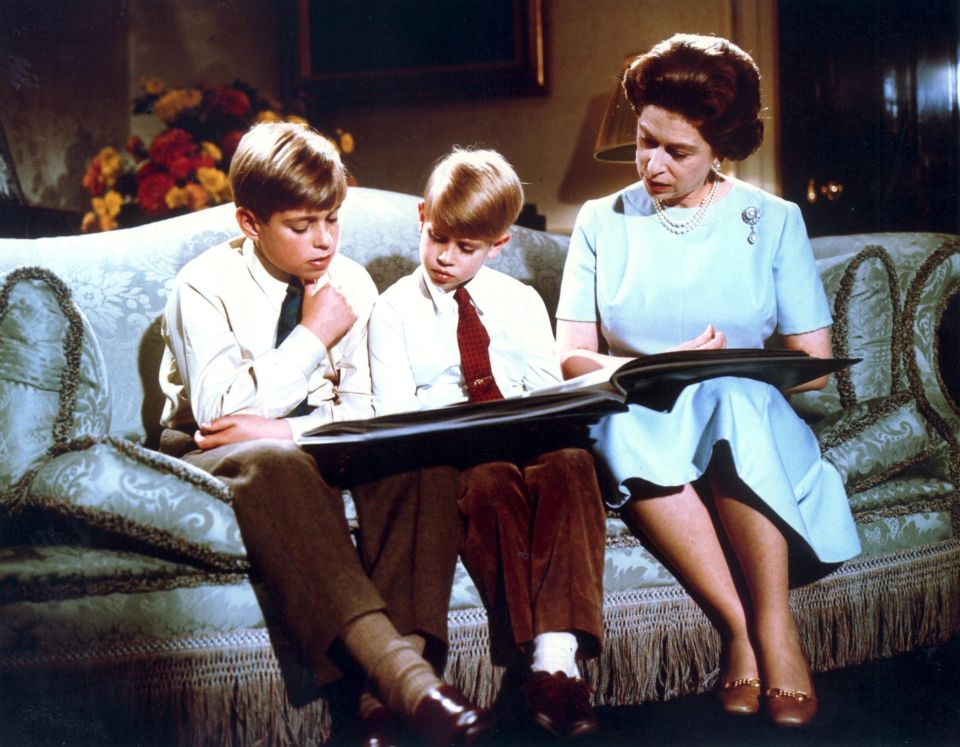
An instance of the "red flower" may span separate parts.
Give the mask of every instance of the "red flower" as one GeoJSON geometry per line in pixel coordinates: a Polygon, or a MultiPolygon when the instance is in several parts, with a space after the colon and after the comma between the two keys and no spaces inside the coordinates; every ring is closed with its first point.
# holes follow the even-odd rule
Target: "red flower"
{"type": "Polygon", "coordinates": [[[201,168],[211,168],[215,166],[215,162],[209,154],[202,152],[192,158],[192,171],[195,172],[201,168]]]}
{"type": "Polygon", "coordinates": [[[175,181],[170,175],[164,172],[156,172],[145,177],[140,181],[137,194],[137,198],[144,213],[153,216],[160,215],[168,211],[165,199],[167,192],[175,186],[175,181]]]}
{"type": "Polygon", "coordinates": [[[227,163],[231,160],[240,140],[244,136],[244,131],[238,130],[234,130],[227,133],[223,138],[221,142],[221,147],[224,162],[227,163]]]}
{"type": "Polygon", "coordinates": [[[82,182],[82,186],[91,194],[98,197],[103,195],[106,187],[101,175],[101,167],[99,159],[94,159],[91,163],[84,175],[82,182]]]}
{"type": "Polygon", "coordinates": [[[168,168],[170,174],[175,180],[182,181],[187,179],[193,171],[193,163],[192,159],[186,156],[178,156],[169,163],[168,168]]]}
{"type": "Polygon", "coordinates": [[[149,153],[151,160],[158,164],[168,167],[178,157],[190,155],[194,147],[191,135],[183,129],[174,128],[162,132],[155,137],[150,146],[149,153]]]}
{"type": "Polygon", "coordinates": [[[211,115],[241,118],[245,117],[250,111],[251,103],[246,94],[234,88],[223,88],[215,91],[210,95],[207,105],[208,111],[211,115]]]}

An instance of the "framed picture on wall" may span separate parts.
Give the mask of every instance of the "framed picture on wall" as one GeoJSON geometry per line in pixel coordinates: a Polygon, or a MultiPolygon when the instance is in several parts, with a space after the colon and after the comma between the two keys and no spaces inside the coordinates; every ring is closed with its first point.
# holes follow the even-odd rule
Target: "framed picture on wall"
{"type": "Polygon", "coordinates": [[[298,0],[298,85],[322,101],[378,102],[388,100],[536,94],[546,92],[542,6],[541,0],[298,0]]]}

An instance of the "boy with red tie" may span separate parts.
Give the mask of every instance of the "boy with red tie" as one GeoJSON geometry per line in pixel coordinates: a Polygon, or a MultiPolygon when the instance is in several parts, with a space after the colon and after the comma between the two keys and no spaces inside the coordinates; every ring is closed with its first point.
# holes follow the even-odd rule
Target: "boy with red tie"
{"type": "MultiPolygon", "coordinates": [[[[484,264],[497,256],[510,239],[508,231],[523,205],[523,189],[511,165],[495,151],[455,149],[434,167],[419,208],[421,266],[385,291],[376,303],[368,329],[375,411],[381,414],[432,408],[468,400],[479,402],[517,395],[562,381],[546,307],[535,290],[484,264]]],[[[545,448],[541,438],[523,438],[458,444],[461,479],[460,509],[466,534],[460,555],[477,585],[489,614],[493,661],[508,665],[533,657],[521,690],[527,715],[536,724],[557,737],[579,736],[597,729],[588,689],[580,678],[575,657],[598,655],[602,631],[601,612],[605,514],[590,454],[579,448],[545,448]]]]}

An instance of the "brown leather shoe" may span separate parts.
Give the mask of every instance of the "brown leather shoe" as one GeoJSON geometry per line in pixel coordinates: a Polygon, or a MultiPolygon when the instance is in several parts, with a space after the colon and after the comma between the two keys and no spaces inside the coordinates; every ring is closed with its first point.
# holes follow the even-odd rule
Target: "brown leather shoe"
{"type": "Polygon", "coordinates": [[[800,727],[809,724],[817,712],[817,700],[814,694],[798,691],[771,688],[764,691],[765,706],[768,716],[775,725],[787,727],[800,727]]]}
{"type": "Polygon", "coordinates": [[[574,738],[595,732],[599,725],[590,700],[590,691],[582,680],[571,678],[563,673],[534,672],[528,681],[523,685],[522,690],[527,715],[532,722],[550,734],[558,738],[574,738]]]}
{"type": "Polygon", "coordinates": [[[443,684],[429,692],[417,706],[412,718],[412,725],[415,731],[434,745],[452,745],[462,746],[476,745],[482,738],[492,735],[495,723],[495,719],[489,711],[475,706],[456,688],[448,684],[443,684]]]}
{"type": "Polygon", "coordinates": [[[759,678],[742,678],[737,680],[724,682],[717,694],[724,712],[733,715],[752,715],[758,713],[760,709],[760,696],[761,684],[759,678]]]}
{"type": "Polygon", "coordinates": [[[360,743],[362,747],[398,747],[402,742],[403,726],[393,713],[387,707],[378,707],[364,717],[359,719],[359,727],[362,738],[360,743]]]}

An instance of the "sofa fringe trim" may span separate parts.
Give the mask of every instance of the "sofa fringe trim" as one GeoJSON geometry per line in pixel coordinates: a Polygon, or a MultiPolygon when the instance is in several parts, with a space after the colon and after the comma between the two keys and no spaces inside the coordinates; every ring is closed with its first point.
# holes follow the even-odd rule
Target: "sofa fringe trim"
{"type": "MultiPolygon", "coordinates": [[[[330,713],[323,699],[296,706],[291,699],[267,630],[260,628],[198,638],[95,646],[65,653],[0,653],[0,682],[3,692],[30,700],[40,686],[48,699],[54,687],[63,693],[60,703],[122,718],[143,738],[162,744],[255,745],[318,744],[330,735],[330,713]]],[[[849,666],[942,642],[960,631],[960,541],[954,539],[889,555],[851,561],[829,576],[792,592],[791,601],[813,669],[818,671],[849,666]]],[[[678,585],[606,595],[603,667],[595,660],[581,665],[598,705],[632,704],[710,689],[718,679],[719,636],[702,611],[678,585]]],[[[478,703],[490,705],[503,672],[490,663],[485,613],[481,608],[451,611],[450,646],[446,677],[478,703]]]]}

